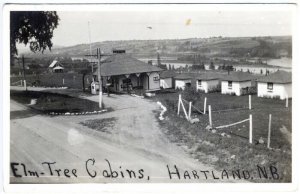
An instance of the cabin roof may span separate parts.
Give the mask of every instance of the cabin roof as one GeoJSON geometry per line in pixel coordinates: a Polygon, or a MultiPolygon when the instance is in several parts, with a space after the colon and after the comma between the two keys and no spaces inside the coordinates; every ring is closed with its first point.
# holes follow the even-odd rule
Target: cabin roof
{"type": "MultiPolygon", "coordinates": [[[[134,58],[126,54],[121,53],[123,54],[114,54],[106,59],[101,64],[101,75],[104,76],[123,75],[136,73],[157,72],[162,71],[162,69],[156,66],[151,65],[134,58]]],[[[95,76],[97,73],[97,69],[94,74],[95,76]]]]}
{"type": "Polygon", "coordinates": [[[267,76],[262,77],[257,80],[257,82],[264,82],[281,83],[292,83],[292,74],[290,72],[282,71],[278,71],[276,72],[271,74],[267,76]]]}

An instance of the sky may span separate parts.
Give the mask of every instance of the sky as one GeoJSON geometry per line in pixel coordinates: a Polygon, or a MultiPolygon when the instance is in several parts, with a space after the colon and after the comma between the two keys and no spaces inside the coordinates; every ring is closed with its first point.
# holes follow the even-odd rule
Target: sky
{"type": "Polygon", "coordinates": [[[85,43],[89,43],[89,33],[88,22],[90,25],[91,42],[96,42],[110,40],[135,40],[158,39],[204,38],[216,36],[231,37],[260,36],[271,36],[292,35],[292,13],[290,8],[278,9],[263,8],[235,9],[222,9],[222,7],[214,9],[208,9],[176,9],[174,10],[170,9],[162,10],[164,9],[133,10],[118,10],[110,9],[106,10],[78,11],[57,11],[60,18],[59,24],[57,28],[54,32],[53,43],[57,46],[70,46],[85,43]]]}

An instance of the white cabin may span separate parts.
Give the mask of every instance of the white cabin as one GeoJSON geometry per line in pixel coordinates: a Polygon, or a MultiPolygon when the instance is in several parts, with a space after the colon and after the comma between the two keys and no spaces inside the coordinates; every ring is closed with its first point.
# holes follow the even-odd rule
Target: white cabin
{"type": "Polygon", "coordinates": [[[257,80],[257,96],[259,97],[274,98],[278,98],[282,100],[287,98],[291,98],[292,96],[292,77],[291,73],[283,71],[277,71],[277,72],[261,78],[257,80]]]}

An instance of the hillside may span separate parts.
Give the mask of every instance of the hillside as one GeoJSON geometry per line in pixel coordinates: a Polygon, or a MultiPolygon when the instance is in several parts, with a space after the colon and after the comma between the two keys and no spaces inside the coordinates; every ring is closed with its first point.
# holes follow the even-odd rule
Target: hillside
{"type": "MultiPolygon", "coordinates": [[[[292,49],[292,36],[282,36],[280,37],[224,37],[202,38],[159,40],[137,40],[115,41],[108,41],[92,43],[93,52],[95,53],[96,48],[100,47],[103,52],[111,52],[111,50],[115,48],[122,49],[126,49],[126,52],[137,57],[156,57],[157,51],[161,52],[161,56],[177,57],[183,55],[199,55],[207,57],[261,57],[270,58],[291,57],[292,49]]],[[[29,57],[50,56],[83,56],[89,53],[89,44],[81,44],[68,47],[62,47],[54,48],[51,52],[47,50],[44,54],[38,53],[26,53],[29,57]]]]}

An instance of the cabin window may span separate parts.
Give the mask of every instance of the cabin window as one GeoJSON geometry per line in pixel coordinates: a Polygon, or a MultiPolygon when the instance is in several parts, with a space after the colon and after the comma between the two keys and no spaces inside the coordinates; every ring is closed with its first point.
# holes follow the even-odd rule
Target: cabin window
{"type": "Polygon", "coordinates": [[[267,89],[269,90],[273,90],[273,83],[267,83],[267,89]]]}
{"type": "Polygon", "coordinates": [[[202,80],[198,80],[198,84],[201,88],[202,84],[202,80]]]}
{"type": "Polygon", "coordinates": [[[154,77],[153,78],[154,81],[159,81],[159,76],[156,76],[154,77]]]}
{"type": "Polygon", "coordinates": [[[232,81],[228,81],[228,88],[231,89],[232,87],[232,81]]]}
{"type": "Polygon", "coordinates": [[[185,86],[190,87],[191,87],[191,83],[185,83],[185,86]]]}

